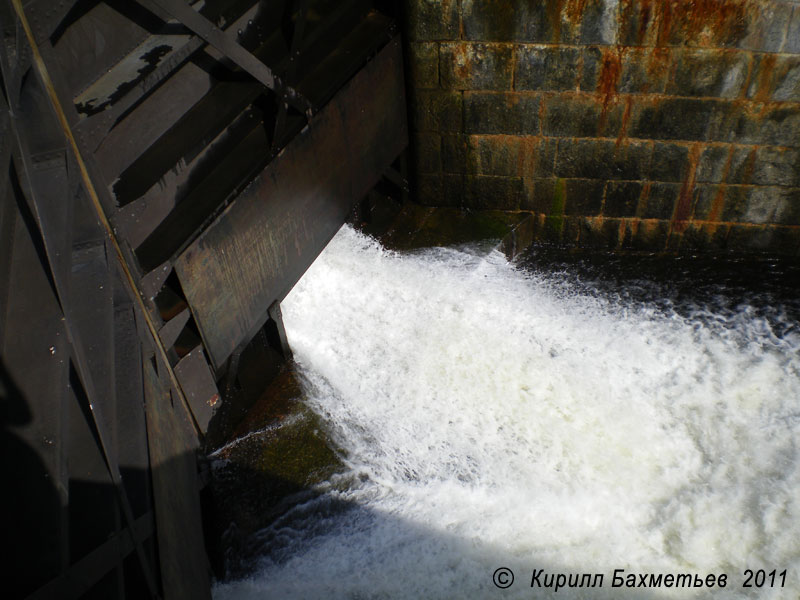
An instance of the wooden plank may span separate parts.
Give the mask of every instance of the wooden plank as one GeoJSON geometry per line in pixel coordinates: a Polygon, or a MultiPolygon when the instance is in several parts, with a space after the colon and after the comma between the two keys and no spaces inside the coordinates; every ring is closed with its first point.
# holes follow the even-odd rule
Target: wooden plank
{"type": "Polygon", "coordinates": [[[204,433],[208,430],[208,425],[214,413],[214,409],[220,399],[220,395],[207,361],[202,346],[198,346],[183,358],[175,367],[175,372],[194,415],[196,421],[204,433]]]}
{"type": "Polygon", "coordinates": [[[177,259],[175,267],[214,367],[219,369],[234,349],[249,338],[264,321],[267,310],[275,300],[281,300],[344,222],[354,203],[367,193],[407,143],[407,132],[400,39],[396,37],[344,87],[311,123],[177,259]]]}
{"type": "Polygon", "coordinates": [[[9,190],[8,196],[2,199],[6,221],[11,229],[8,249],[12,258],[7,276],[6,301],[3,307],[7,317],[0,341],[0,402],[4,410],[0,467],[7,483],[7,491],[0,501],[0,511],[10,517],[3,522],[2,541],[11,551],[12,561],[2,584],[23,597],[58,574],[68,557],[65,541],[70,533],[62,508],[69,501],[61,475],[67,452],[63,431],[65,426],[61,406],[66,400],[68,389],[69,348],[61,309],[51,283],[35,223],[24,201],[9,190]]]}
{"type": "Polygon", "coordinates": [[[167,386],[158,378],[152,359],[143,360],[147,426],[152,474],[153,494],[155,502],[156,526],[164,597],[173,600],[187,599],[210,600],[210,577],[204,545],[202,528],[197,526],[202,522],[198,489],[196,457],[197,441],[193,434],[193,427],[180,406],[175,407],[167,386]]]}

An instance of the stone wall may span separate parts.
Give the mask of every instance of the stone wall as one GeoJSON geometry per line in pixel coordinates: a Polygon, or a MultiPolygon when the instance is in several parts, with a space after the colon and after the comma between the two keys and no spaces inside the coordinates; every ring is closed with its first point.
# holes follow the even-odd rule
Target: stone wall
{"type": "Polygon", "coordinates": [[[532,211],[537,237],[583,245],[651,249],[738,249],[800,254],[800,0],[406,0],[411,113],[417,196],[422,204],[532,211]]]}

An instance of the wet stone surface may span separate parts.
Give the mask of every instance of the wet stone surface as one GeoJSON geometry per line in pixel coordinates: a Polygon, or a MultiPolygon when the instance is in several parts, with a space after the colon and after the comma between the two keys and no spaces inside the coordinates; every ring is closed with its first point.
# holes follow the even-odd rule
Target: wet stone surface
{"type": "Polygon", "coordinates": [[[210,456],[212,479],[206,498],[206,512],[212,532],[211,538],[220,540],[211,557],[218,575],[228,577],[243,576],[248,569],[246,558],[253,555],[253,545],[258,543],[256,534],[293,506],[317,495],[314,486],[328,479],[341,468],[340,450],[331,443],[318,416],[304,404],[302,386],[290,364],[278,376],[267,388],[227,444],[210,456]]]}

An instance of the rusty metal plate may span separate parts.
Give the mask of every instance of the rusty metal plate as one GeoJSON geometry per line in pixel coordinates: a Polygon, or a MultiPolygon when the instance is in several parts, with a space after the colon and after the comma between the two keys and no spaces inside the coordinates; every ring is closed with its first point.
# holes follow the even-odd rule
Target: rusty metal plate
{"type": "Polygon", "coordinates": [[[401,46],[399,35],[379,52],[315,117],[309,125],[178,258],[175,267],[213,364],[218,369],[238,345],[248,340],[264,321],[269,305],[285,296],[344,222],[354,203],[364,196],[408,143],[401,46]]]}

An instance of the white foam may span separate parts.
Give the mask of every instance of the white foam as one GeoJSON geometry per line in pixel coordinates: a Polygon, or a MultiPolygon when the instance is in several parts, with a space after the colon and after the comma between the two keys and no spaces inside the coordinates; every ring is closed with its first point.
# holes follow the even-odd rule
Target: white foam
{"type": "MultiPolygon", "coordinates": [[[[343,228],[282,305],[287,332],[307,385],[312,408],[322,416],[337,444],[345,449],[351,484],[332,483],[322,498],[300,508],[264,534],[266,553],[252,579],[215,585],[215,598],[527,598],[543,596],[529,587],[533,568],[566,573],[605,573],[604,589],[560,590],[558,598],[648,598],[644,591],[611,590],[611,573],[616,567],[639,572],[728,573],[729,583],[723,597],[796,598],[800,583],[800,461],[796,442],[800,426],[800,362],[797,337],[776,338],[764,321],[745,313],[685,318],[644,306],[611,302],[557,278],[520,272],[497,251],[485,255],[444,248],[401,257],[349,228],[343,228]],[[785,589],[762,589],[749,597],[741,587],[745,569],[789,570],[785,589]],[[503,565],[517,573],[516,584],[502,593],[492,585],[492,572],[503,565]],[[352,510],[332,510],[343,503],[352,510]]],[[[704,598],[695,588],[654,591],[651,597],[704,598]]]]}

